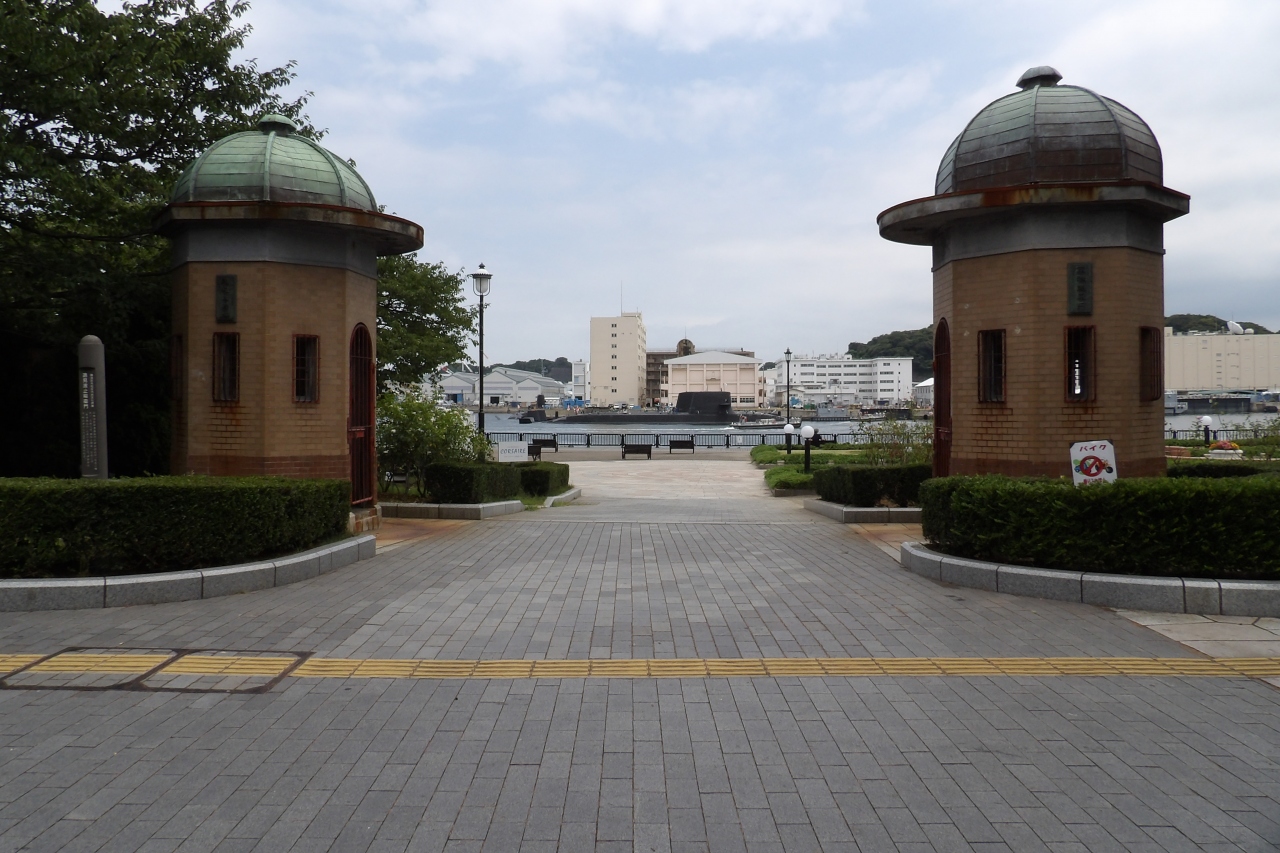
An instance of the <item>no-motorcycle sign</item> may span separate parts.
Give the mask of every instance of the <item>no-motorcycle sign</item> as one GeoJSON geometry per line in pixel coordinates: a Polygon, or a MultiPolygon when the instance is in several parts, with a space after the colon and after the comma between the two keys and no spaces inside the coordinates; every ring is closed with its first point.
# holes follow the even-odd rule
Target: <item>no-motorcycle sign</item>
{"type": "Polygon", "coordinates": [[[1114,482],[1117,477],[1114,445],[1107,439],[1072,443],[1070,452],[1074,485],[1079,486],[1099,482],[1114,482]]]}

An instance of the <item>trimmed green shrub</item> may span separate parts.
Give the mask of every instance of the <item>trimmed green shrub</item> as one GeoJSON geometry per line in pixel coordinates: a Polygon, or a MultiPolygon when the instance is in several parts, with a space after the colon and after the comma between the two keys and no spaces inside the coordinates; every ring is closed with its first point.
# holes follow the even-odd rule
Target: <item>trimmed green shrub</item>
{"type": "Polygon", "coordinates": [[[867,507],[876,506],[887,500],[900,507],[919,504],[920,485],[931,476],[931,464],[912,464],[891,466],[830,466],[814,472],[813,485],[823,500],[852,506],[867,507]]]}
{"type": "Polygon", "coordinates": [[[532,461],[528,462],[511,463],[519,472],[521,491],[532,496],[545,496],[551,494],[557,494],[568,488],[570,470],[569,465],[547,461],[532,461]]]}
{"type": "Polygon", "coordinates": [[[237,478],[184,476],[108,480],[0,479],[0,578],[66,577],[135,574],[184,570],[239,563],[304,550],[344,534],[350,507],[350,484],[343,480],[306,480],[264,477],[237,478]]]}
{"type": "Polygon", "coordinates": [[[779,466],[765,472],[766,486],[771,489],[777,488],[782,489],[808,490],[813,488],[813,474],[804,472],[801,468],[794,466],[779,466]]]}
{"type": "Polygon", "coordinates": [[[1044,568],[1140,575],[1280,579],[1280,551],[1274,546],[1280,525],[1280,477],[1197,478],[1135,478],[1077,488],[1069,480],[1017,479],[993,476],[936,478],[921,485],[923,534],[936,549],[955,556],[1044,568]]]}
{"type": "Polygon", "coordinates": [[[1169,465],[1167,476],[1177,478],[1183,477],[1198,478],[1228,478],[1252,476],[1263,472],[1264,468],[1245,463],[1225,461],[1206,461],[1202,462],[1180,463],[1169,465]]]}
{"type": "Polygon", "coordinates": [[[515,498],[520,489],[521,476],[517,469],[508,464],[486,463],[435,463],[424,466],[421,470],[421,476],[426,490],[436,503],[461,504],[471,504],[515,498]]]}

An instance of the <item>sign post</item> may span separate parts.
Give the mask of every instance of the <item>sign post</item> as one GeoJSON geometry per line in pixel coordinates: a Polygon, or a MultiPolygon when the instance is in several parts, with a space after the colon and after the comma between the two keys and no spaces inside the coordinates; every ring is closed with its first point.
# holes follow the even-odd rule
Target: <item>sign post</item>
{"type": "Polygon", "coordinates": [[[108,479],[105,373],[105,358],[103,344],[98,337],[89,334],[80,340],[78,350],[78,376],[81,458],[81,478],[108,479]]]}
{"type": "Polygon", "coordinates": [[[497,443],[498,452],[497,459],[498,462],[519,462],[527,460],[528,456],[528,447],[526,443],[522,441],[501,441],[497,443]]]}
{"type": "Polygon", "coordinates": [[[1077,487],[1098,482],[1113,482],[1118,478],[1114,444],[1107,439],[1072,443],[1070,450],[1070,456],[1074,483],[1077,487]]]}

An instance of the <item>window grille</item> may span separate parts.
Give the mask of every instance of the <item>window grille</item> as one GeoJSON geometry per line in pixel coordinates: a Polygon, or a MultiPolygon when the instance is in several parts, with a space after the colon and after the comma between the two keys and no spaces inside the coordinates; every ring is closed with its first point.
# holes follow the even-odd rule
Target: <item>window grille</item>
{"type": "Polygon", "coordinates": [[[215,333],[213,337],[213,398],[215,402],[239,402],[239,388],[238,351],[239,337],[238,333],[215,333]]]}
{"type": "Polygon", "coordinates": [[[1162,356],[1163,330],[1153,327],[1140,327],[1140,401],[1145,402],[1160,400],[1163,395],[1163,360],[1162,356]]]}
{"type": "Polygon", "coordinates": [[[1005,402],[1005,329],[979,331],[979,402],[1005,402]]]}
{"type": "Polygon", "coordinates": [[[1091,402],[1096,398],[1095,379],[1095,327],[1091,326],[1066,327],[1065,334],[1065,345],[1066,367],[1065,374],[1066,390],[1065,397],[1068,402],[1091,402]]]}
{"type": "Polygon", "coordinates": [[[295,335],[294,340],[294,402],[318,402],[318,337],[307,335],[295,335]]]}

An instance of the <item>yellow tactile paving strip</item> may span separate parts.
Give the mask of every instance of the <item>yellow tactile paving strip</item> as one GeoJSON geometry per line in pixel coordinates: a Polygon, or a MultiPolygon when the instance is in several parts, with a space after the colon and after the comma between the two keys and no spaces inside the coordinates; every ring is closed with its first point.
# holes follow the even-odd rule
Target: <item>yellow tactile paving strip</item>
{"type": "MultiPolygon", "coordinates": [[[[429,679],[755,677],[798,676],[961,676],[1115,676],[1280,678],[1280,657],[1224,658],[1136,658],[1132,657],[1032,658],[879,658],[648,659],[624,660],[492,660],[470,661],[310,658],[287,674],[297,678],[425,678],[429,679]]],[[[40,655],[0,655],[0,678],[26,666],[26,672],[143,673],[160,666],[159,675],[244,675],[279,676],[299,660],[295,657],[258,655],[134,653],[102,654],[71,651],[42,660],[40,655]]]]}

